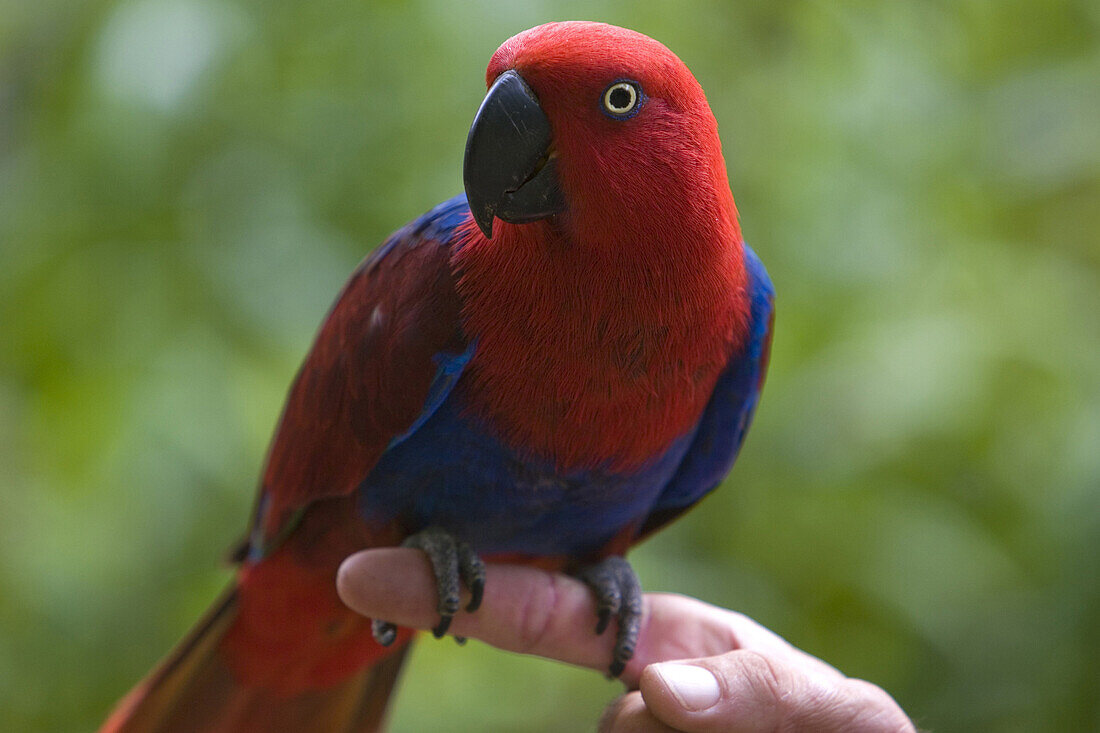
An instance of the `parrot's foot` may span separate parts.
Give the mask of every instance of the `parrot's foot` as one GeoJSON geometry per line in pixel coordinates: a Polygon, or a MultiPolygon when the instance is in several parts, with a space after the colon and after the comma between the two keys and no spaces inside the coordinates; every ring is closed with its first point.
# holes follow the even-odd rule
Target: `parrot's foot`
{"type": "MultiPolygon", "coordinates": [[[[432,527],[412,535],[402,543],[403,547],[419,549],[426,553],[431,563],[436,582],[440,622],[431,631],[437,639],[445,634],[459,608],[461,584],[465,584],[471,592],[471,599],[465,609],[470,612],[476,611],[482,601],[485,582],[485,565],[468,544],[457,540],[446,530],[432,527]]],[[[372,632],[376,641],[387,647],[396,637],[396,627],[389,622],[374,620],[372,624],[372,632]]],[[[466,640],[456,636],[458,643],[462,643],[466,640]]]]}
{"type": "Polygon", "coordinates": [[[608,557],[579,571],[578,577],[592,589],[597,599],[598,621],[595,632],[599,635],[606,630],[613,616],[618,620],[618,629],[609,672],[612,677],[619,676],[634,653],[638,638],[642,611],[642,593],[640,584],[630,564],[623,557],[608,557]]]}

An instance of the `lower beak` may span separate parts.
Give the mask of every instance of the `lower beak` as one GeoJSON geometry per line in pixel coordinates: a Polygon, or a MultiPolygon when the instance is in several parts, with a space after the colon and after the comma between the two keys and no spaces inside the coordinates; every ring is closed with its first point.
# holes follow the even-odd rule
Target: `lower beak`
{"type": "Polygon", "coordinates": [[[546,218],[561,211],[564,205],[556,170],[556,158],[552,148],[552,132],[550,124],[531,89],[517,72],[510,70],[500,75],[491,86],[476,115],[467,139],[464,164],[464,183],[469,207],[476,222],[486,237],[491,238],[494,217],[510,223],[526,223],[546,218]]]}

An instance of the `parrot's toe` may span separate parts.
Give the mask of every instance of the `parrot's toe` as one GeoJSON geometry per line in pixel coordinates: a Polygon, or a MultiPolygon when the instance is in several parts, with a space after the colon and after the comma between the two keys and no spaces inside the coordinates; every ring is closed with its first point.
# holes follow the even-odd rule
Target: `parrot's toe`
{"type": "Polygon", "coordinates": [[[466,611],[475,611],[480,605],[483,597],[485,581],[485,566],[483,562],[467,543],[456,540],[452,534],[440,528],[432,527],[412,535],[403,542],[403,546],[422,550],[427,554],[435,577],[438,596],[438,612],[441,620],[431,631],[438,639],[445,634],[459,608],[461,596],[461,585],[465,584],[470,590],[471,598],[466,607],[466,611]]]}
{"type": "Polygon", "coordinates": [[[470,589],[471,598],[465,609],[468,612],[475,612],[480,606],[484,595],[486,567],[484,563],[468,544],[463,542],[457,542],[456,547],[458,558],[459,574],[463,583],[470,589]]]}
{"type": "Polygon", "coordinates": [[[372,622],[371,628],[374,639],[383,646],[389,646],[396,640],[396,626],[390,622],[374,619],[372,622]]]}
{"type": "Polygon", "coordinates": [[[634,654],[639,633],[642,610],[642,593],[640,584],[630,564],[623,557],[609,557],[581,570],[577,576],[592,589],[596,597],[598,617],[596,633],[601,634],[606,630],[612,617],[618,620],[618,628],[609,672],[612,677],[618,677],[634,654]]]}

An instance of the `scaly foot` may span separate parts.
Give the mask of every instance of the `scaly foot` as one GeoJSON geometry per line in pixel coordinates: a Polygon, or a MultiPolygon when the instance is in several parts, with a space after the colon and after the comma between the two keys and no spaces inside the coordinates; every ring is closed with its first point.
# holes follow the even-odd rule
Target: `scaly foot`
{"type": "Polygon", "coordinates": [[[599,635],[606,630],[613,616],[618,620],[618,628],[609,672],[612,677],[618,677],[634,654],[639,633],[642,610],[642,591],[636,575],[627,561],[621,557],[608,557],[581,570],[576,576],[593,590],[597,600],[598,620],[595,632],[599,635]]]}
{"type": "MultiPolygon", "coordinates": [[[[426,553],[431,564],[437,585],[439,622],[432,632],[436,638],[442,637],[446,632],[459,608],[461,584],[465,584],[470,589],[471,599],[465,609],[470,612],[476,611],[482,602],[485,580],[485,565],[466,542],[457,541],[447,530],[431,527],[409,536],[401,546],[419,549],[426,553]]],[[[396,636],[396,627],[391,623],[374,619],[372,623],[372,632],[376,641],[385,646],[392,644],[396,636]]],[[[465,640],[458,637],[459,644],[465,640]]]]}

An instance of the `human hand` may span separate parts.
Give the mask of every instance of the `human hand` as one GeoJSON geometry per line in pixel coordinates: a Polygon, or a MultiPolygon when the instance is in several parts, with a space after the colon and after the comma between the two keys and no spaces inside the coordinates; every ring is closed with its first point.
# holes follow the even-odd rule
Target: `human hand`
{"type": "MultiPolygon", "coordinates": [[[[848,678],[826,663],[798,649],[744,615],[676,594],[648,593],[644,596],[643,623],[636,651],[620,678],[630,691],[612,703],[601,720],[600,731],[649,733],[666,732],[813,730],[822,731],[913,733],[915,727],[888,693],[869,682],[848,678]]],[[[475,613],[458,613],[449,632],[476,638],[504,650],[541,656],[602,671],[610,664],[614,634],[594,635],[595,601],[586,585],[568,576],[529,567],[489,564],[483,606],[475,613]]],[[[343,562],[336,583],[342,600],[358,613],[425,630],[437,623],[435,586],[428,561],[418,550],[383,548],[357,553],[343,562]]]]}

